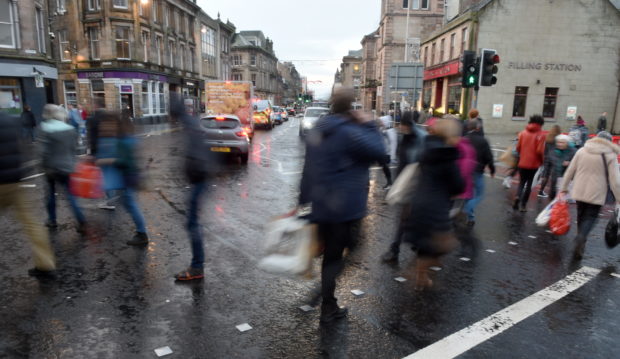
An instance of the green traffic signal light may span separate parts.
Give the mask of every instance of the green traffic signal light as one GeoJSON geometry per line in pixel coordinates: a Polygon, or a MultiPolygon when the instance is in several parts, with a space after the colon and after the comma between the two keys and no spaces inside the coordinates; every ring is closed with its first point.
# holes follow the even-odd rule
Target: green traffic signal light
{"type": "Polygon", "coordinates": [[[472,75],[467,78],[467,82],[468,84],[473,86],[474,85],[475,85],[476,80],[475,76],[472,75]]]}

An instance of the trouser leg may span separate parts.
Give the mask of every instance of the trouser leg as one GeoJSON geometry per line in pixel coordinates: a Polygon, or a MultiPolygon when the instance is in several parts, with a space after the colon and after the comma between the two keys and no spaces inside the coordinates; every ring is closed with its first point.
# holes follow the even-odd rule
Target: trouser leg
{"type": "Polygon", "coordinates": [[[69,175],[64,175],[59,177],[59,182],[65,190],[70,206],[79,224],[85,223],[85,217],[79,206],[75,197],[71,192],[69,186],[69,175]]]}
{"type": "Polygon", "coordinates": [[[342,271],[344,266],[343,257],[344,248],[353,248],[353,241],[355,221],[351,222],[337,223],[325,223],[319,224],[319,238],[324,241],[325,245],[324,255],[321,275],[323,304],[327,305],[336,303],[336,299],[334,295],[336,284],[336,280],[342,271]]]}
{"type": "Polygon", "coordinates": [[[201,198],[206,188],[206,184],[203,182],[192,184],[192,189],[190,193],[189,202],[189,207],[187,225],[187,229],[189,233],[192,250],[192,256],[191,267],[196,268],[202,268],[204,264],[204,245],[202,237],[200,225],[198,220],[199,216],[200,204],[201,198]]]}
{"type": "Polygon", "coordinates": [[[46,205],[48,214],[48,221],[55,224],[57,219],[56,214],[56,198],[55,191],[56,193],[55,182],[55,178],[51,175],[46,175],[47,189],[47,201],[46,205]]]}
{"type": "Polygon", "coordinates": [[[131,216],[136,226],[136,231],[140,233],[146,233],[145,221],[142,214],[137,202],[136,194],[135,190],[130,188],[125,188],[123,195],[123,203],[125,207],[131,216]]]}

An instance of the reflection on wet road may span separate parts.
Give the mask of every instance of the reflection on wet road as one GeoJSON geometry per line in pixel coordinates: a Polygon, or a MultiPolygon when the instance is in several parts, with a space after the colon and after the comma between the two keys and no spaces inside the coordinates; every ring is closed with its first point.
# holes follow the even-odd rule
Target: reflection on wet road
{"type": "MultiPolygon", "coordinates": [[[[619,352],[620,280],[610,274],[619,272],[619,250],[607,251],[601,237],[608,213],[606,208],[588,244],[585,260],[579,266],[570,262],[571,235],[557,240],[533,223],[546,201],[533,199],[526,215],[510,210],[510,191],[502,189],[498,180],[487,179],[488,194],[481,205],[478,222],[472,233],[461,232],[462,249],[449,256],[434,275],[436,286],[432,291],[417,293],[412,286],[414,256],[405,246],[398,266],[381,264],[379,257],[387,249],[395,231],[396,211],[384,203],[384,177],[378,169],[372,171],[369,217],[364,221],[362,244],[348,259],[348,266],[338,285],[339,301],[350,308],[350,316],[330,327],[318,326],[318,311],[303,312],[297,308],[306,303],[319,278],[305,280],[277,277],[256,269],[255,263],[260,256],[264,224],[272,217],[288,211],[295,205],[303,159],[303,144],[297,135],[299,120],[294,118],[271,131],[256,132],[247,167],[231,158],[211,180],[201,216],[206,242],[205,283],[175,285],[171,276],[190,259],[189,241],[184,228],[188,189],[181,170],[183,145],[179,132],[164,132],[141,138],[143,157],[154,158],[149,174],[153,187],[139,196],[152,240],[147,249],[126,247],[125,242],[132,234],[131,220],[124,210],[102,212],[93,201],[83,201],[87,215],[101,235],[83,240],[74,231],[70,213],[63,200],[59,209],[59,230],[51,234],[60,267],[57,282],[38,282],[25,274],[31,265],[29,249],[14,219],[4,213],[0,219],[0,265],[1,293],[0,358],[153,358],[155,349],[169,345],[175,358],[395,358],[404,357],[490,317],[490,328],[506,328],[465,350],[460,357],[477,358],[569,357],[612,358],[619,352]],[[551,286],[556,282],[572,290],[563,297],[549,299],[545,306],[516,322],[514,314],[502,311],[551,286]],[[583,266],[602,271],[577,284],[569,275],[583,266]],[[242,333],[234,327],[247,322],[253,329],[242,333]],[[366,292],[360,297],[350,293],[356,289],[366,292]]],[[[26,183],[38,185],[28,189],[35,198],[43,198],[43,180],[35,177],[26,183]]],[[[43,206],[37,209],[40,220],[45,221],[43,206]]]]}

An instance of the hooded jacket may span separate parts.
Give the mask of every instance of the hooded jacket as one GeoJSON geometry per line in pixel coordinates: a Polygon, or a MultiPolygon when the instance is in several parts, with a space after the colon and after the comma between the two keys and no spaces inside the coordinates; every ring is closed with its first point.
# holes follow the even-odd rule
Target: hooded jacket
{"type": "Polygon", "coordinates": [[[322,223],[338,223],[361,219],[366,215],[367,207],[369,173],[368,168],[372,163],[383,161],[385,157],[385,149],[381,135],[374,122],[359,124],[353,122],[348,114],[335,114],[321,118],[309,133],[306,139],[306,147],[305,162],[301,181],[299,203],[312,205],[311,221],[322,223]]]}
{"type": "Polygon", "coordinates": [[[543,163],[545,143],[545,134],[543,134],[541,124],[531,123],[527,125],[525,130],[519,133],[517,145],[516,149],[519,154],[519,158],[518,167],[525,169],[538,169],[543,163]]]}
{"type": "Polygon", "coordinates": [[[74,172],[77,140],[77,133],[73,127],[61,121],[52,119],[41,122],[41,129],[42,163],[44,170],[47,174],[68,174],[74,172]]]}
{"type": "Polygon", "coordinates": [[[0,184],[18,183],[23,176],[23,171],[21,167],[22,163],[22,155],[19,142],[20,136],[20,121],[18,118],[10,116],[0,111],[0,184]]]}
{"type": "Polygon", "coordinates": [[[491,175],[495,173],[494,158],[488,142],[484,136],[481,131],[470,131],[466,136],[469,140],[471,144],[474,148],[476,152],[476,157],[477,165],[474,173],[482,174],[488,165],[491,175]]]}
{"type": "Polygon", "coordinates": [[[464,191],[457,197],[460,199],[469,199],[473,198],[474,192],[473,188],[474,186],[473,175],[477,165],[476,156],[476,151],[467,137],[461,137],[461,138],[456,147],[459,153],[459,158],[457,162],[461,176],[465,184],[464,191]]]}
{"type": "Polygon", "coordinates": [[[608,183],[617,201],[620,199],[620,177],[617,157],[620,152],[620,147],[605,139],[596,137],[586,142],[583,148],[577,151],[564,175],[564,179],[561,186],[561,191],[567,191],[571,181],[573,181],[573,187],[571,193],[571,197],[577,201],[598,205],[604,205],[606,200],[608,183]],[[604,166],[607,166],[607,174],[604,166]],[[604,156],[605,162],[602,161],[604,156]]]}

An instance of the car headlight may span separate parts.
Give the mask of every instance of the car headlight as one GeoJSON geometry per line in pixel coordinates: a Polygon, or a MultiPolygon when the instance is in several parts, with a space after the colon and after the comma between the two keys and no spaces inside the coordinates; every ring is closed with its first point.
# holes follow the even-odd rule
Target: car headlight
{"type": "Polygon", "coordinates": [[[304,121],[303,123],[303,127],[306,129],[310,129],[313,128],[314,124],[314,122],[308,121],[304,121]]]}

